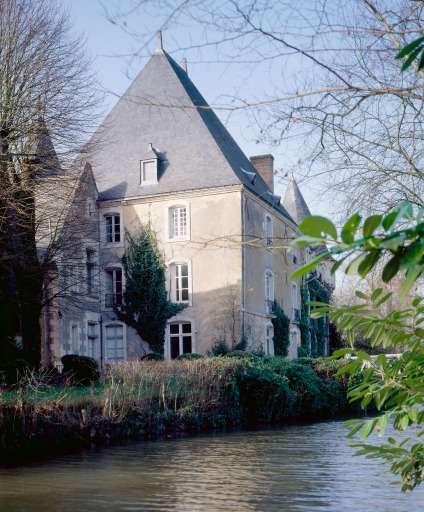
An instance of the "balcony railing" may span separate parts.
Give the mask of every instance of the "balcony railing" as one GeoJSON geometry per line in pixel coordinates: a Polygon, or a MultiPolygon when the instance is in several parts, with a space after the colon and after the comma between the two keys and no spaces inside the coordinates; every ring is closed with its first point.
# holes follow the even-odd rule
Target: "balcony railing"
{"type": "Polygon", "coordinates": [[[111,308],[114,307],[121,306],[122,304],[123,293],[118,293],[116,294],[105,294],[105,307],[111,308]]]}
{"type": "Polygon", "coordinates": [[[300,310],[295,308],[292,308],[292,321],[295,322],[300,322],[300,310]]]}
{"type": "Polygon", "coordinates": [[[273,315],[275,314],[275,302],[270,300],[266,300],[265,303],[266,314],[273,315]]]}

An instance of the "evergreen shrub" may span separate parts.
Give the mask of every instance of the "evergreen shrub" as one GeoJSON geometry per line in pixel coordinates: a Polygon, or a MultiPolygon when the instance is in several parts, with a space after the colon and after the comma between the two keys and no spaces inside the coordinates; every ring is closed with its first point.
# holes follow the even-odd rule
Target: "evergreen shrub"
{"type": "Polygon", "coordinates": [[[18,359],[12,360],[5,363],[0,366],[0,385],[12,386],[18,383],[23,380],[31,374],[32,367],[25,359],[18,359]]]}
{"type": "Polygon", "coordinates": [[[69,354],[62,357],[61,361],[63,365],[63,372],[70,375],[70,383],[74,385],[88,385],[99,380],[100,374],[97,362],[93,358],[74,354],[69,354]]]}
{"type": "Polygon", "coordinates": [[[242,359],[246,359],[252,361],[257,361],[261,358],[255,354],[250,352],[246,352],[241,350],[235,350],[225,354],[225,357],[237,358],[242,359]]]}
{"type": "Polygon", "coordinates": [[[163,361],[164,359],[164,355],[155,352],[151,352],[141,357],[140,359],[144,361],[163,361]]]}
{"type": "Polygon", "coordinates": [[[176,360],[191,359],[199,359],[204,357],[203,355],[195,353],[183,353],[176,358],[176,360]]]}
{"type": "Polygon", "coordinates": [[[219,356],[226,355],[230,350],[225,340],[219,339],[213,343],[210,353],[210,355],[215,356],[219,356]]]}

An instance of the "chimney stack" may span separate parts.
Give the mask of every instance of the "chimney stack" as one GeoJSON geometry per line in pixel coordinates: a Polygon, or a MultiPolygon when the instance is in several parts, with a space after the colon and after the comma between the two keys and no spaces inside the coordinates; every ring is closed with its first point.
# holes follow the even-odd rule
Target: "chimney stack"
{"type": "Polygon", "coordinates": [[[272,193],[274,193],[274,158],[271,154],[261,155],[249,157],[252,164],[263,179],[272,193]]]}

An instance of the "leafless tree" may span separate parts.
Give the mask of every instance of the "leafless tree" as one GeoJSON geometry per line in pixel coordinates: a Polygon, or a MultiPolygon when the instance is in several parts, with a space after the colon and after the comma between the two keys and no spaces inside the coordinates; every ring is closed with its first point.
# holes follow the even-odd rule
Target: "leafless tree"
{"type": "Polygon", "coordinates": [[[26,358],[36,366],[40,361],[40,334],[39,319],[43,301],[43,282],[45,271],[57,249],[57,239],[53,236],[46,242],[42,253],[37,252],[37,243],[42,235],[43,218],[36,211],[36,203],[41,197],[45,204],[56,205],[56,218],[61,216],[59,194],[72,195],[73,183],[68,188],[58,185],[58,181],[64,182],[65,171],[83,143],[96,120],[93,116],[93,109],[97,104],[97,96],[94,90],[94,79],[90,69],[90,61],[84,56],[84,39],[73,34],[69,15],[57,0],[1,0],[0,5],[0,172],[1,178],[0,201],[0,301],[7,317],[2,319],[2,338],[13,334],[10,320],[14,315],[21,319],[22,342],[26,358]]]}
{"type": "Polygon", "coordinates": [[[114,9],[105,12],[109,19],[119,24],[134,37],[136,45],[133,55],[143,54],[153,37],[152,32],[141,33],[127,24],[127,18],[135,9],[147,13],[153,9],[162,14],[160,24],[171,31],[173,26],[202,25],[201,40],[192,39],[186,46],[180,45],[178,50],[197,49],[202,60],[202,51],[213,47],[217,61],[229,63],[229,68],[236,63],[244,63],[254,81],[254,68],[269,69],[269,84],[261,97],[247,99],[240,96],[223,107],[230,111],[246,109],[257,124],[259,132],[258,139],[267,141],[277,149],[291,148],[292,154],[290,165],[299,176],[320,176],[320,181],[334,209],[343,215],[359,208],[367,211],[386,210],[399,200],[405,198],[422,205],[423,191],[423,71],[416,72],[416,66],[401,74],[399,62],[393,59],[403,46],[423,33],[422,18],[423,2],[388,0],[313,0],[309,2],[271,2],[264,0],[116,0],[114,9]]]}

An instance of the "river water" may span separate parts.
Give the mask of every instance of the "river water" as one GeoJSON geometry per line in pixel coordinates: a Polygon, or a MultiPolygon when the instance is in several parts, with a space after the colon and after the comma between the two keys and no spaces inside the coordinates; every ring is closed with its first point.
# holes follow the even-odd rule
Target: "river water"
{"type": "Polygon", "coordinates": [[[345,431],[340,420],[309,425],[291,426],[278,429],[205,435],[188,438],[148,442],[45,458],[36,462],[0,468],[0,512],[89,512],[147,511],[222,512],[266,511],[301,512],[321,511],[332,512],[424,512],[424,487],[407,494],[401,494],[399,485],[390,485],[395,478],[374,461],[354,456],[352,449],[346,447],[345,431]]]}

